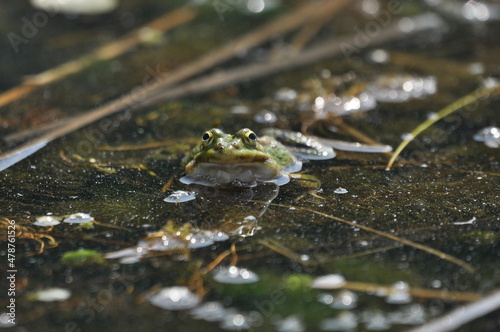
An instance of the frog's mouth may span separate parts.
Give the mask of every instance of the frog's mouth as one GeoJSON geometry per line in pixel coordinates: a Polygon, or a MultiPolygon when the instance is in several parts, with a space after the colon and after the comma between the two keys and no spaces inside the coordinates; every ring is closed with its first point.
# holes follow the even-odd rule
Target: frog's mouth
{"type": "Polygon", "coordinates": [[[192,183],[208,182],[212,185],[230,185],[234,184],[243,185],[252,185],[256,182],[261,182],[270,181],[281,176],[281,169],[277,163],[272,159],[267,159],[266,161],[260,162],[245,162],[226,164],[207,162],[199,163],[194,167],[186,166],[186,175],[183,179],[192,183]]]}

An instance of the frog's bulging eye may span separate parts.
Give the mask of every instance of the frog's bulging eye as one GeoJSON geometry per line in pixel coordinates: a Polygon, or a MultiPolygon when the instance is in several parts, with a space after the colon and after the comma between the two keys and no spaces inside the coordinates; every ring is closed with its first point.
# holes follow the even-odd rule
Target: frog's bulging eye
{"type": "Polygon", "coordinates": [[[204,142],[208,142],[213,136],[214,135],[210,132],[208,131],[204,133],[202,137],[202,139],[204,142]]]}
{"type": "Polygon", "coordinates": [[[255,141],[257,139],[257,135],[253,132],[252,133],[251,131],[247,133],[246,136],[246,137],[252,141],[255,141]]]}

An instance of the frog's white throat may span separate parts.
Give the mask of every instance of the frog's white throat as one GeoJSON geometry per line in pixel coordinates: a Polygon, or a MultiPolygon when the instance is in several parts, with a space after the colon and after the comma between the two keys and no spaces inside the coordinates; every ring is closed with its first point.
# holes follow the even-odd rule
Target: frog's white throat
{"type": "Polygon", "coordinates": [[[281,172],[280,170],[274,167],[269,167],[264,164],[255,163],[222,164],[212,163],[201,163],[187,175],[179,179],[186,184],[198,184],[215,186],[220,185],[224,186],[228,185],[249,186],[254,186],[258,182],[274,182],[279,185],[282,185],[289,181],[289,177],[281,172]]]}

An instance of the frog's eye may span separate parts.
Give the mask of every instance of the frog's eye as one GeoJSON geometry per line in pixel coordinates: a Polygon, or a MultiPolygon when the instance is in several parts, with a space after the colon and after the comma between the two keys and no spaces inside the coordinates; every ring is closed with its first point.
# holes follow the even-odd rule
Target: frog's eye
{"type": "Polygon", "coordinates": [[[256,141],[257,137],[257,136],[254,132],[250,131],[245,134],[245,135],[248,139],[252,141],[256,141]]]}
{"type": "Polygon", "coordinates": [[[204,133],[202,137],[203,142],[208,142],[213,136],[212,132],[208,131],[204,133]]]}

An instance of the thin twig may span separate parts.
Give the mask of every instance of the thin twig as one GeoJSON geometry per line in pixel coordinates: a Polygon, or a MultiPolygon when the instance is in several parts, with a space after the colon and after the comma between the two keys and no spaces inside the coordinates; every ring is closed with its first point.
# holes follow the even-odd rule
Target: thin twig
{"type": "MultiPolygon", "coordinates": [[[[457,258],[436,249],[399,237],[395,235],[380,231],[370,227],[362,225],[358,223],[353,222],[315,210],[310,208],[304,207],[294,207],[294,208],[320,215],[329,219],[335,220],[366,231],[377,234],[395,241],[412,247],[421,250],[445,260],[455,264],[463,268],[470,273],[474,273],[475,269],[469,264],[457,258]]],[[[270,205],[286,208],[290,209],[292,206],[285,205],[273,203],[270,203],[270,205]]]]}
{"type": "Polygon", "coordinates": [[[270,240],[260,240],[259,238],[258,243],[259,243],[264,246],[300,264],[307,266],[316,265],[311,263],[310,261],[301,259],[300,255],[296,253],[292,250],[288,248],[285,247],[276,241],[270,240]]]}
{"type": "MultiPolygon", "coordinates": [[[[482,298],[481,294],[469,292],[456,292],[445,290],[441,290],[418,288],[409,287],[407,291],[409,295],[420,298],[437,299],[453,301],[467,302],[476,301],[482,298]]],[[[346,283],[339,288],[372,293],[381,293],[390,295],[394,290],[392,286],[360,282],[347,281],[346,283]]]]}

